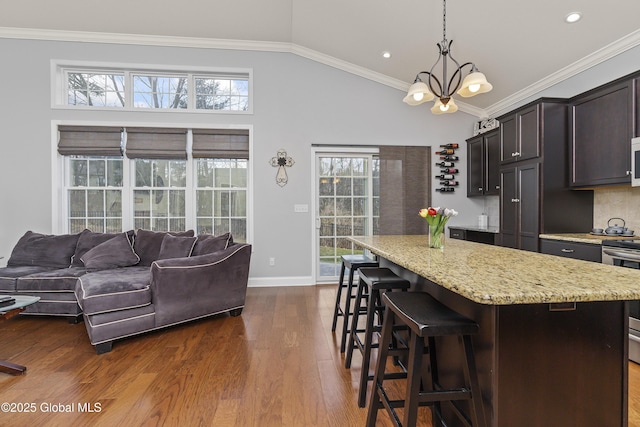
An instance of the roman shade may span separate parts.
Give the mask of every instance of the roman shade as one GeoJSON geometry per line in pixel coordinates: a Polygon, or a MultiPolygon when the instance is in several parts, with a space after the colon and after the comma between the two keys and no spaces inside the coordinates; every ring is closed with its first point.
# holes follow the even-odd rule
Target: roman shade
{"type": "Polygon", "coordinates": [[[396,146],[380,146],[379,150],[380,166],[380,187],[379,234],[399,235],[404,234],[426,234],[428,230],[428,224],[426,220],[418,215],[420,209],[429,207],[431,190],[430,165],[430,159],[431,151],[430,147],[396,146]]]}
{"type": "Polygon", "coordinates": [[[194,158],[226,158],[249,159],[249,131],[236,129],[192,129],[193,137],[192,154],[194,158]]]}
{"type": "Polygon", "coordinates": [[[58,126],[59,134],[58,151],[62,156],[76,155],[99,156],[122,156],[122,127],[82,126],[58,126]]]}
{"type": "Polygon", "coordinates": [[[174,159],[187,160],[186,139],[187,129],[169,128],[133,128],[126,128],[127,137],[126,140],[126,157],[133,159],[137,158],[152,159],[174,159]]]}

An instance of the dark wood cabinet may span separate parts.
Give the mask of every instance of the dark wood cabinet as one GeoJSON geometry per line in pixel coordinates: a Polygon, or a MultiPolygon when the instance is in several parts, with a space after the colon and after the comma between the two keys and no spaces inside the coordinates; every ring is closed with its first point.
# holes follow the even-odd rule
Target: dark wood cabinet
{"type": "Polygon", "coordinates": [[[630,183],[631,156],[630,146],[638,118],[633,116],[634,109],[633,105],[635,80],[631,78],[609,84],[577,96],[570,101],[570,129],[571,178],[570,185],[574,187],[589,187],[601,185],[622,184],[630,183]]]}
{"type": "Polygon", "coordinates": [[[484,231],[476,229],[463,228],[449,227],[449,237],[453,239],[465,240],[468,241],[493,245],[495,244],[495,239],[496,233],[488,231],[484,231]]]}
{"type": "Polygon", "coordinates": [[[634,79],[635,92],[634,97],[635,121],[635,128],[634,137],[640,137],[640,77],[634,79]]]}
{"type": "Polygon", "coordinates": [[[501,205],[500,228],[502,246],[538,252],[540,189],[540,162],[530,162],[526,164],[510,166],[501,170],[501,180],[502,196],[500,201],[501,205]]]}
{"type": "Polygon", "coordinates": [[[519,156],[514,156],[514,160],[502,165],[500,171],[500,232],[498,236],[497,243],[503,246],[534,251],[539,251],[539,234],[546,233],[587,232],[592,228],[593,214],[593,190],[572,190],[569,186],[569,169],[567,139],[567,101],[556,99],[544,98],[498,118],[501,128],[501,152],[504,158],[505,147],[513,146],[513,132],[515,128],[518,150],[529,158],[521,161],[519,156]]]}
{"type": "Polygon", "coordinates": [[[467,140],[467,154],[468,158],[467,165],[467,197],[477,196],[494,195],[499,195],[499,165],[500,135],[498,129],[494,129],[483,134],[475,136],[467,140]]]}
{"type": "Polygon", "coordinates": [[[602,254],[601,249],[601,245],[597,244],[584,243],[547,239],[540,239],[540,252],[543,253],[569,258],[578,259],[600,263],[602,254]]]}
{"type": "Polygon", "coordinates": [[[535,104],[506,116],[500,117],[500,162],[504,164],[536,158],[540,156],[539,117],[539,105],[535,104]]]}

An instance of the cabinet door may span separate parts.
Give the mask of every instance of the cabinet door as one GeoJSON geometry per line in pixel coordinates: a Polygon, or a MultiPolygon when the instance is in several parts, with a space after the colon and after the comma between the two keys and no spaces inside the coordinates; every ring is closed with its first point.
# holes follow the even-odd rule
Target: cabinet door
{"type": "Polygon", "coordinates": [[[633,132],[632,103],[632,81],[627,81],[592,92],[575,100],[571,105],[571,118],[570,135],[572,165],[571,186],[590,186],[614,184],[628,184],[630,180],[630,145],[633,132]]]}
{"type": "Polygon", "coordinates": [[[517,182],[516,167],[504,169],[500,172],[500,233],[499,238],[501,246],[513,248],[517,248],[517,217],[518,213],[517,196],[517,182]]]}
{"type": "Polygon", "coordinates": [[[519,248],[525,250],[537,252],[539,239],[539,210],[540,202],[539,191],[540,187],[539,178],[539,163],[535,163],[527,166],[521,166],[517,168],[518,198],[519,240],[519,248]]]}
{"type": "Polygon", "coordinates": [[[535,105],[518,113],[517,116],[518,129],[517,134],[519,138],[518,152],[517,161],[525,160],[539,157],[540,153],[539,134],[539,122],[538,115],[539,105],[535,105]]]}
{"type": "Polygon", "coordinates": [[[497,132],[488,132],[485,136],[484,140],[485,160],[486,167],[485,174],[485,195],[499,195],[500,191],[500,134],[497,132]]]}
{"type": "Polygon", "coordinates": [[[483,137],[481,135],[467,141],[467,154],[468,158],[467,167],[467,197],[480,196],[484,195],[484,168],[485,170],[484,160],[483,137]]]}
{"type": "Polygon", "coordinates": [[[516,114],[502,119],[500,123],[500,160],[502,164],[512,162],[517,160],[516,155],[518,151],[517,134],[517,127],[516,114]]]}

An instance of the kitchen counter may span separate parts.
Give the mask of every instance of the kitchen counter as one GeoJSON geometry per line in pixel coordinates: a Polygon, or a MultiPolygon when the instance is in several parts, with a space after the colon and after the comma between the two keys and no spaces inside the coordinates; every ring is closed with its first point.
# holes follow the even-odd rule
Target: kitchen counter
{"type": "Polygon", "coordinates": [[[456,225],[452,225],[446,228],[449,228],[466,230],[470,231],[483,232],[496,234],[500,232],[498,227],[493,227],[489,226],[485,227],[481,227],[476,225],[474,226],[469,226],[461,225],[463,226],[456,225]]]}
{"type": "Polygon", "coordinates": [[[494,304],[501,305],[576,302],[583,301],[608,301],[640,299],[640,270],[616,268],[612,266],[495,246],[486,245],[447,238],[444,251],[427,248],[427,236],[417,235],[413,236],[377,236],[348,238],[353,242],[390,261],[470,300],[482,304],[494,304]]]}
{"type": "MultiPolygon", "coordinates": [[[[480,327],[473,340],[487,425],[493,427],[530,426],[571,426],[592,427],[628,425],[628,304],[625,300],[640,299],[640,271],[549,255],[447,238],[444,250],[427,248],[428,235],[414,236],[387,236],[351,237],[350,240],[378,255],[380,266],[389,268],[412,284],[410,291],[426,291],[452,309],[476,321],[480,327]]],[[[455,386],[461,384],[463,360],[457,339],[438,339],[437,353],[441,384],[455,386]]],[[[461,426],[454,414],[444,411],[445,421],[452,427],[461,426]]]]}
{"type": "Polygon", "coordinates": [[[614,240],[633,239],[637,239],[639,236],[625,236],[615,235],[611,236],[601,235],[593,235],[589,233],[561,233],[559,234],[540,234],[539,237],[543,239],[559,240],[600,245],[605,240],[614,240]]]}

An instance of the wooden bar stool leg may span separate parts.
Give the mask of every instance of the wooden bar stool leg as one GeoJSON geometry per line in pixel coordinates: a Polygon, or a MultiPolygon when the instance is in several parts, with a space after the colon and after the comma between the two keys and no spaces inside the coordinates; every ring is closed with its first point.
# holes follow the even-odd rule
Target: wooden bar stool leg
{"type": "Polygon", "coordinates": [[[424,340],[412,331],[410,332],[408,372],[405,400],[403,423],[404,426],[415,426],[417,422],[417,416],[420,399],[420,387],[422,376],[422,359],[424,351],[424,340]]]}
{"type": "MultiPolygon", "coordinates": [[[[382,406],[382,401],[380,395],[385,372],[386,361],[393,331],[393,326],[395,322],[395,314],[390,310],[386,308],[379,344],[378,357],[376,362],[374,375],[372,392],[370,396],[367,414],[366,427],[375,427],[377,418],[378,411],[382,406]]],[[[396,420],[397,424],[400,422],[396,420]]]]}
{"type": "Polygon", "coordinates": [[[343,318],[343,322],[346,317],[340,306],[343,286],[344,277],[345,269],[345,263],[342,261],[337,293],[332,323],[332,327],[331,332],[335,332],[337,324],[337,319],[340,312],[342,312],[343,318]]]}
{"type": "Polygon", "coordinates": [[[360,307],[364,298],[364,290],[366,285],[361,279],[358,285],[358,289],[355,301],[353,313],[351,317],[351,321],[349,337],[347,349],[346,351],[345,368],[350,369],[352,360],[353,352],[356,345],[356,338],[359,320],[360,307]]]}
{"type": "MultiPolygon", "coordinates": [[[[431,390],[435,390],[439,385],[439,380],[436,348],[435,337],[428,337],[429,357],[431,386],[430,386],[431,390]]],[[[431,406],[432,418],[432,424],[436,427],[443,427],[443,421],[441,407],[441,402],[437,401],[431,406]]]]}
{"type": "Polygon", "coordinates": [[[484,408],[479,383],[472,341],[470,335],[463,335],[463,342],[466,361],[465,368],[465,372],[468,382],[470,385],[472,396],[471,408],[472,422],[474,427],[486,427],[486,422],[484,414],[484,408]]]}
{"type": "MultiPolygon", "coordinates": [[[[353,282],[354,274],[356,269],[352,266],[349,270],[349,275],[346,298],[344,315],[343,318],[343,326],[340,349],[341,354],[345,352],[347,337],[349,334],[349,323],[353,323],[353,319],[351,309],[351,303],[353,288],[353,282]]],[[[357,311],[357,306],[353,308],[357,311]]]]}
{"type": "Polygon", "coordinates": [[[376,289],[372,289],[368,306],[367,307],[367,312],[365,332],[365,338],[363,352],[363,356],[358,401],[358,406],[364,409],[366,402],[366,396],[369,377],[369,370],[374,328],[374,321],[377,301],[380,301],[380,291],[376,289]]]}

